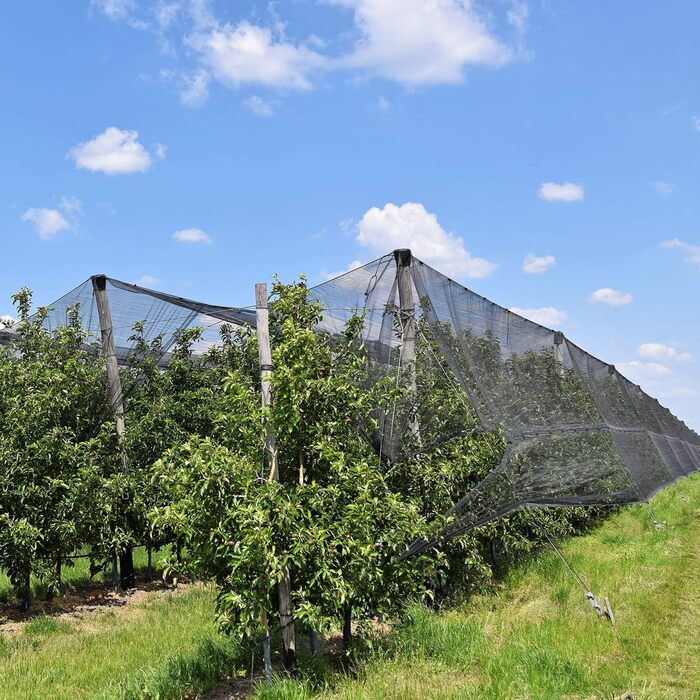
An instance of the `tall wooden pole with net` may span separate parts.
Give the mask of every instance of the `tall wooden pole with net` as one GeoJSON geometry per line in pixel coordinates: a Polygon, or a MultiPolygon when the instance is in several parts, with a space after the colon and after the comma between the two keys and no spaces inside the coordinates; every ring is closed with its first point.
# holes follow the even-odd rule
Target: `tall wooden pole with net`
{"type": "MultiPolygon", "coordinates": [[[[272,398],[270,379],[272,364],[269,328],[269,315],[267,291],[267,285],[259,282],[256,286],[256,323],[262,391],[262,404],[264,408],[271,406],[272,398]]],[[[289,570],[285,567],[283,573],[283,577],[278,586],[280,624],[282,632],[284,649],[283,658],[285,669],[291,673],[296,672],[295,632],[291,596],[291,582],[289,570]]],[[[266,425],[265,446],[265,460],[268,467],[270,480],[279,480],[276,440],[272,426],[268,420],[266,425]]]]}
{"type": "MultiPolygon", "coordinates": [[[[119,375],[118,361],[114,339],[112,318],[107,289],[107,279],[105,275],[92,276],[93,292],[98,312],[101,337],[101,346],[106,368],[108,383],[110,404],[115,416],[117,437],[121,445],[123,441],[125,429],[123,392],[119,375]]],[[[127,546],[119,554],[121,578],[120,582],[123,589],[134,588],[135,582],[133,560],[133,553],[131,547],[127,546]]],[[[122,449],[121,459],[124,472],[128,471],[128,463],[125,451],[122,449]]],[[[115,582],[115,572],[113,572],[113,585],[115,582]]]]}

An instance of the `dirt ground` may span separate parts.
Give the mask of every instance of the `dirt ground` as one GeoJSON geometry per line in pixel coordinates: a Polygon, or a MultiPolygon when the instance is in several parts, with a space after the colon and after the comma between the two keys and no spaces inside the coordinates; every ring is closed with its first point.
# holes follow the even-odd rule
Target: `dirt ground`
{"type": "Polygon", "coordinates": [[[89,617],[102,611],[124,609],[152,598],[171,594],[175,591],[186,590],[192,584],[179,584],[176,589],[171,583],[159,579],[148,582],[143,581],[137,582],[137,587],[128,591],[113,589],[109,583],[96,583],[76,592],[67,593],[52,600],[34,600],[29,611],[22,614],[16,606],[0,606],[0,634],[10,637],[21,633],[25,627],[38,617],[49,616],[57,619],[89,621],[89,617]]]}

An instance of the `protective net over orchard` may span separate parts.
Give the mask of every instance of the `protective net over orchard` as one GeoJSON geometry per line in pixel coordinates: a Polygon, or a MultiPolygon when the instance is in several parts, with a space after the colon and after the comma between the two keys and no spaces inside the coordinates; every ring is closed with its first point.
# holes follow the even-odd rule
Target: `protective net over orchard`
{"type": "MultiPolygon", "coordinates": [[[[367,432],[381,460],[390,464],[436,448],[469,434],[482,432],[502,435],[505,450],[501,463],[450,509],[448,526],[435,541],[414,541],[406,553],[414,554],[524,506],[612,505],[646,501],[664,486],[700,469],[700,436],[610,365],[585,352],[562,334],[529,321],[462,286],[412,256],[409,251],[401,249],[311,289],[311,294],[325,309],[317,332],[339,334],[354,315],[362,315],[371,382],[388,376],[402,389],[393,405],[376,409],[376,426],[367,432]]],[[[53,304],[45,322],[51,328],[67,321],[69,309],[78,302],[82,325],[97,339],[102,331],[94,294],[100,285],[105,290],[111,311],[111,332],[118,360],[127,366],[134,351],[136,325],[162,365],[168,361],[169,351],[183,329],[198,327],[204,330],[194,350],[200,354],[218,344],[229,326],[255,326],[255,309],[217,306],[165,294],[109,278],[91,278],[53,304]]]]}

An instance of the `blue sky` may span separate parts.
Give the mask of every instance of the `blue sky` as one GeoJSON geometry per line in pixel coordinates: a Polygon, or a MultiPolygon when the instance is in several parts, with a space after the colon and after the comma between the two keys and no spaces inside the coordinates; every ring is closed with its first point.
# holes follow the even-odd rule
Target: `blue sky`
{"type": "Polygon", "coordinates": [[[97,271],[214,303],[246,306],[252,301],[254,283],[276,272],[288,280],[305,271],[312,282],[406,244],[425,260],[481,294],[563,331],[582,347],[617,366],[695,428],[700,428],[700,343],[698,289],[700,278],[700,52],[697,47],[700,5],[692,0],[662,3],[543,0],[300,0],[270,3],[152,0],[32,1],[5,5],[0,29],[2,157],[0,211],[3,251],[0,279],[0,313],[11,313],[10,295],[24,284],[34,289],[37,302],[46,304],[97,271]]]}

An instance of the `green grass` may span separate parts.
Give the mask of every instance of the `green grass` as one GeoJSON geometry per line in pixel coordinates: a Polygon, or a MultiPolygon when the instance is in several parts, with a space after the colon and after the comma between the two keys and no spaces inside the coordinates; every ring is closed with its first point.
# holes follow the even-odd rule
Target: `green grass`
{"type": "Polygon", "coordinates": [[[148,594],[145,601],[115,610],[93,612],[79,619],[43,617],[34,618],[20,633],[8,638],[0,638],[0,698],[30,700],[92,698],[103,700],[128,700],[145,699],[176,700],[192,689],[208,689],[223,677],[234,674],[248,664],[251,656],[236,641],[217,634],[213,619],[214,592],[209,589],[198,587],[184,591],[164,594],[148,594]]]}
{"type": "MultiPolygon", "coordinates": [[[[99,572],[91,579],[89,568],[89,558],[79,558],[74,560],[72,566],[65,564],[62,569],[62,579],[66,591],[75,591],[88,587],[91,583],[107,581],[111,581],[111,571],[99,572]]],[[[0,569],[0,604],[7,604],[11,602],[13,592],[8,576],[0,569]]],[[[134,551],[134,565],[137,572],[145,574],[147,567],[147,552],[145,547],[136,547],[134,551]]],[[[169,547],[164,547],[152,554],[152,564],[156,577],[161,566],[162,562],[169,552],[169,547]]],[[[31,582],[33,599],[46,597],[46,584],[33,576],[31,582]]]]}
{"type": "Polygon", "coordinates": [[[608,595],[616,616],[617,627],[597,617],[569,573],[553,553],[542,554],[511,571],[497,593],[477,596],[458,608],[438,613],[413,605],[407,617],[381,644],[381,649],[357,664],[355,675],[327,676],[321,690],[309,683],[285,681],[259,690],[258,697],[267,700],[305,700],[314,697],[341,700],[397,700],[421,698],[452,700],[541,700],[582,699],[611,700],[630,691],[635,700],[691,700],[700,698],[700,476],[681,481],[658,495],[653,503],[655,517],[665,523],[661,529],[654,528],[646,506],[633,506],[612,516],[592,533],[563,542],[562,550],[601,601],[608,595]]]}
{"type": "MultiPolygon", "coordinates": [[[[616,629],[596,616],[560,560],[553,553],[543,553],[511,570],[496,592],[477,596],[457,608],[436,612],[415,605],[405,619],[356,664],[353,674],[343,674],[327,659],[300,658],[303,681],[282,680],[271,686],[259,685],[256,696],[264,700],[395,700],[429,698],[451,700],[611,700],[630,690],[635,700],[699,700],[700,678],[700,475],[680,482],[659,494],[653,504],[655,517],[665,525],[655,529],[645,506],[631,507],[612,516],[592,533],[561,543],[564,552],[598,597],[609,596],[617,618],[616,629]]],[[[150,593],[139,603],[84,614],[82,618],[37,616],[15,635],[0,637],[0,699],[85,698],[103,700],[174,700],[214,686],[223,677],[244,674],[250,664],[250,650],[218,634],[213,620],[214,591],[196,587],[174,593],[150,593]]]]}

